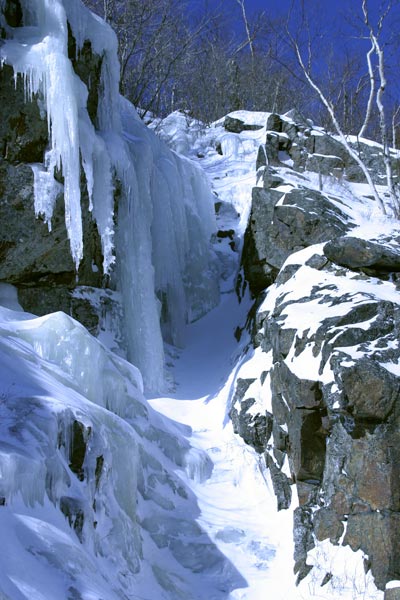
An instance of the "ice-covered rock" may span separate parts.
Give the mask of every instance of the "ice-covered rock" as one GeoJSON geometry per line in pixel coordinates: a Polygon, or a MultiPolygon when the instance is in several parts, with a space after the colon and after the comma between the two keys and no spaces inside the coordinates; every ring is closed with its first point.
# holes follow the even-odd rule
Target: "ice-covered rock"
{"type": "Polygon", "coordinates": [[[104,316],[98,313],[95,298],[91,310],[72,293],[76,285],[99,288],[107,285],[121,293],[123,321],[118,329],[126,333],[120,349],[142,370],[147,388],[156,391],[163,387],[164,375],[163,339],[181,345],[185,323],[198,318],[218,302],[218,272],[210,245],[211,234],[216,230],[211,192],[204,174],[192,162],[173,153],[140,121],[133,107],[119,97],[116,40],[114,33],[78,1],[21,0],[18,4],[19,18],[2,3],[0,15],[3,39],[0,49],[1,96],[4,112],[0,133],[2,153],[1,170],[1,251],[0,280],[19,286],[22,306],[40,314],[61,309],[81,319],[96,334],[104,328],[104,316]]]}
{"type": "MultiPolygon", "coordinates": [[[[122,599],[136,597],[202,599],[210,598],[210,590],[224,590],[223,594],[243,583],[241,577],[196,521],[199,511],[193,494],[178,474],[187,470],[189,475],[199,481],[208,476],[213,465],[205,453],[191,447],[186,438],[190,431],[164,419],[148,405],[143,396],[141,376],[137,369],[105,348],[78,323],[61,312],[39,318],[0,307],[0,522],[2,530],[0,596],[12,599],[68,597],[122,599]]],[[[2,297],[13,297],[13,289],[1,287],[2,297]]]]}

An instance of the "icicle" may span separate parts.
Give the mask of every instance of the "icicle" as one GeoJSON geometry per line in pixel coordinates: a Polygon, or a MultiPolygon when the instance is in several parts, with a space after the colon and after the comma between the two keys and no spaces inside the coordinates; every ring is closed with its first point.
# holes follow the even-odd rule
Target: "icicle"
{"type": "Polygon", "coordinates": [[[183,160],[169,150],[140,120],[134,108],[119,96],[117,46],[115,34],[76,0],[23,0],[25,26],[13,30],[14,39],[7,39],[0,49],[0,60],[13,66],[15,74],[23,77],[26,99],[39,98],[40,110],[47,115],[50,145],[43,166],[33,164],[34,180],[35,214],[43,215],[50,228],[55,202],[63,187],[53,178],[56,172],[62,173],[65,208],[65,220],[73,259],[77,270],[83,253],[80,177],[82,165],[86,177],[89,205],[97,224],[102,244],[104,273],[108,273],[114,261],[114,177],[120,186],[117,245],[119,288],[122,293],[125,317],[125,327],[129,359],[142,370],[147,390],[158,392],[163,388],[164,354],[160,320],[165,338],[177,345],[183,345],[185,322],[197,318],[218,302],[218,289],[208,242],[214,227],[211,194],[201,171],[188,160],[183,160]],[[68,57],[68,33],[67,18],[79,52],[88,39],[93,51],[102,57],[96,130],[87,112],[88,89],[76,74],[68,57]]]}

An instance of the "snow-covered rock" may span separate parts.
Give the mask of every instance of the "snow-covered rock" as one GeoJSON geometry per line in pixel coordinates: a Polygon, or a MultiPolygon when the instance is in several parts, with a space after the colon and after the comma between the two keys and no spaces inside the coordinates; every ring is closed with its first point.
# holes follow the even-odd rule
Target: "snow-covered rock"
{"type": "MultiPolygon", "coordinates": [[[[309,163],[288,165],[279,160],[271,167],[267,150],[263,176],[264,188],[254,187],[251,213],[242,254],[245,277],[256,300],[257,314],[254,327],[254,342],[265,353],[258,374],[243,388],[243,379],[238,379],[233,414],[235,426],[246,442],[265,455],[280,509],[288,507],[288,487],[295,485],[299,503],[295,511],[294,534],[295,544],[294,563],[299,582],[313,580],[334,590],[339,584],[340,572],[329,571],[316,557],[321,546],[329,541],[340,548],[347,545],[354,551],[361,549],[365,555],[365,569],[370,570],[379,589],[384,590],[387,582],[400,576],[399,534],[400,512],[397,466],[400,460],[397,433],[400,422],[400,347],[399,343],[400,303],[398,292],[398,222],[378,216],[371,217],[366,187],[353,187],[336,173],[315,176],[306,170],[309,163]],[[262,444],[259,437],[260,425],[269,422],[262,444]],[[256,404],[253,393],[257,388],[259,400],[256,404]]],[[[275,116],[272,125],[280,131],[290,130],[287,118],[275,116]]],[[[320,144],[339,144],[319,132],[314,141],[320,144]]],[[[304,147],[308,147],[311,139],[308,133],[304,147]]],[[[304,125],[294,127],[299,133],[304,125]]]]}

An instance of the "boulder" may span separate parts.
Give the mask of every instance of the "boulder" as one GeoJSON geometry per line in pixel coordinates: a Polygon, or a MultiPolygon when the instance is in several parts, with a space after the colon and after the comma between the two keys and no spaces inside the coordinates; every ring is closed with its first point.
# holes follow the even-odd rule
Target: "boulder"
{"type": "Polygon", "coordinates": [[[360,270],[369,274],[389,272],[400,272],[400,252],[391,248],[386,245],[349,236],[347,237],[339,237],[325,244],[324,249],[324,253],[327,258],[337,264],[352,269],[360,270]]]}
{"type": "Polygon", "coordinates": [[[366,421],[370,423],[383,422],[388,418],[394,407],[400,398],[400,388],[398,388],[398,378],[374,360],[367,357],[359,358],[353,365],[346,367],[341,367],[340,374],[341,382],[344,395],[344,405],[347,411],[351,413],[356,421],[366,421]]]}
{"type": "Polygon", "coordinates": [[[224,127],[226,131],[233,133],[240,133],[243,131],[254,131],[262,129],[263,125],[249,123],[245,123],[242,119],[232,117],[228,115],[224,120],[224,127]]]}
{"type": "Polygon", "coordinates": [[[335,157],[341,159],[342,163],[347,165],[351,159],[350,158],[347,150],[339,140],[326,133],[315,132],[305,139],[304,145],[308,153],[311,155],[315,154],[319,156],[330,157],[335,157]]]}
{"type": "Polygon", "coordinates": [[[313,518],[313,530],[318,541],[322,541],[329,538],[333,543],[337,544],[344,531],[344,526],[342,522],[338,517],[335,511],[330,508],[323,507],[315,512],[313,518]]]}
{"type": "Polygon", "coordinates": [[[249,222],[245,233],[242,260],[245,276],[249,284],[251,292],[255,295],[275,281],[281,267],[290,254],[306,247],[341,236],[352,228],[345,214],[322,193],[304,188],[295,188],[291,191],[284,193],[274,189],[254,188],[249,222]]]}
{"type": "Polygon", "coordinates": [[[275,113],[271,113],[268,118],[267,120],[266,127],[267,131],[271,131],[280,132],[282,131],[283,123],[284,122],[280,115],[279,115],[275,113]]]}
{"type": "Polygon", "coordinates": [[[327,156],[315,154],[312,154],[307,157],[305,168],[306,170],[316,172],[322,175],[335,175],[344,171],[344,161],[340,157],[334,156],[327,156]]]}

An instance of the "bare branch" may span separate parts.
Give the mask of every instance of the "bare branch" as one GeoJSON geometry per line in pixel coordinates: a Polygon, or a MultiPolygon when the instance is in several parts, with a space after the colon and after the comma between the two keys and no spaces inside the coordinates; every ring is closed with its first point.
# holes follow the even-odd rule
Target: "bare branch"
{"type": "Polygon", "coordinates": [[[254,53],[253,38],[250,31],[249,21],[248,20],[245,5],[245,0],[237,0],[237,2],[241,8],[242,16],[245,27],[247,39],[247,43],[249,47],[253,62],[255,57],[254,53]]]}
{"type": "Polygon", "coordinates": [[[287,27],[287,35],[288,35],[294,50],[299,64],[311,88],[316,92],[322,103],[326,108],[331,119],[337,134],[349,155],[355,160],[362,170],[365,177],[369,185],[375,199],[379,205],[383,213],[386,214],[385,206],[378,192],[368,169],[356,151],[350,145],[339,123],[332,105],[314,79],[305,64],[297,42],[287,27]]]}
{"type": "Polygon", "coordinates": [[[374,99],[375,93],[375,87],[376,83],[375,79],[375,75],[372,63],[372,56],[375,50],[375,45],[371,41],[371,47],[366,56],[367,60],[368,70],[370,85],[370,91],[366,110],[365,117],[363,124],[359,132],[359,138],[364,136],[369,123],[371,117],[374,99]]]}

